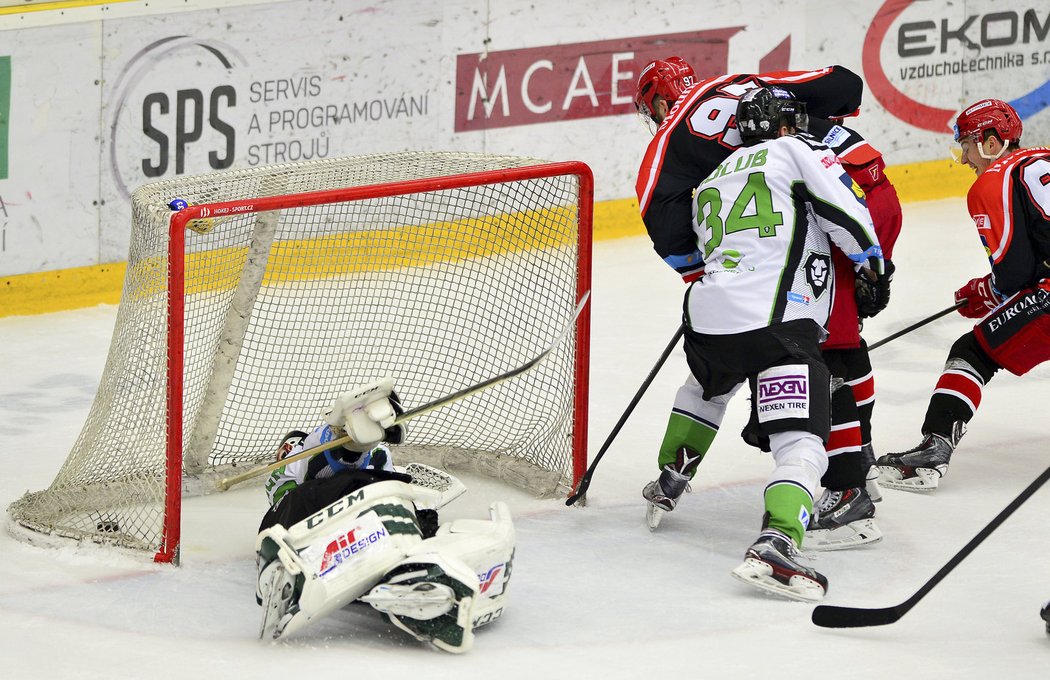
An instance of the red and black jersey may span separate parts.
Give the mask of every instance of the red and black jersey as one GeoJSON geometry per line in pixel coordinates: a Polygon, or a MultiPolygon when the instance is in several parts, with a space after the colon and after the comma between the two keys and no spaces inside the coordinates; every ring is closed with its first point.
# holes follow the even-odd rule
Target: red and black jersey
{"type": "Polygon", "coordinates": [[[860,105],[863,83],[856,74],[840,66],[833,66],[813,71],[727,75],[700,81],[679,98],[657,131],[646,152],[640,168],[636,188],[642,217],[657,253],[688,281],[702,273],[703,262],[692,226],[692,190],[742,143],[735,126],[735,114],[739,98],[748,90],[772,84],[782,85],[807,104],[807,110],[811,118],[842,118],[855,115],[860,105]]]}
{"type": "MultiPolygon", "coordinates": [[[[968,208],[991,264],[993,285],[1001,296],[1009,296],[1039,283],[1047,271],[1039,266],[1050,257],[1050,148],[1032,148],[1012,153],[989,166],[976,180],[969,190],[967,198],[968,208]]],[[[1044,280],[1042,286],[1050,291],[1050,280],[1044,280]]]]}

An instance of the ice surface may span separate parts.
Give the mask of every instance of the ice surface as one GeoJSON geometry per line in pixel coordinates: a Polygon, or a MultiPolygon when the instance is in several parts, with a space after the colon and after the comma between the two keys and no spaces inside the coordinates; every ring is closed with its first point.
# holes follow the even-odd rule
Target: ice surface
{"type": "MultiPolygon", "coordinates": [[[[490,500],[505,499],[515,516],[518,540],[509,606],[503,619],[478,631],[474,649],[462,658],[433,652],[384,623],[369,608],[353,607],[284,642],[263,644],[256,638],[260,611],[254,602],[254,530],[266,504],[259,486],[186,501],[181,568],[158,566],[90,546],[49,548],[26,545],[0,530],[0,676],[4,678],[190,678],[197,680],[280,677],[415,678],[773,678],[783,680],[841,673],[850,678],[1045,678],[1050,664],[1050,644],[1037,611],[1050,594],[1046,518],[1050,513],[1050,489],[1041,490],[902,620],[888,627],[837,631],[815,628],[808,619],[813,606],[764,596],[728,576],[759,529],[763,488],[772,460],[743,444],[738,435],[746,415],[746,398],[739,394],[689,494],[654,534],[646,528],[640,488],[655,475],[655,456],[672,399],[687,369],[680,349],[670,359],[597,469],[586,508],[567,508],[557,500],[539,501],[494,482],[463,475],[470,491],[446,510],[449,516],[483,516],[490,500]]],[[[928,496],[886,491],[876,517],[887,538],[875,546],[814,556],[814,563],[831,581],[826,604],[879,607],[897,604],[911,595],[1049,464],[1046,430],[1050,419],[1050,365],[1021,378],[1000,373],[984,392],[984,401],[939,490],[928,496]]],[[[50,484],[84,422],[103,365],[117,309],[101,307],[39,316],[0,319],[0,507],[50,484]]],[[[595,244],[589,454],[594,455],[679,324],[683,286],[642,237],[595,244]]],[[[891,306],[864,331],[870,343],[950,305],[955,288],[988,268],[961,199],[906,205],[891,306]]],[[[874,423],[876,451],[899,450],[917,443],[926,402],[950,344],[969,327],[965,319],[953,314],[872,352],[879,394],[874,423]]]]}

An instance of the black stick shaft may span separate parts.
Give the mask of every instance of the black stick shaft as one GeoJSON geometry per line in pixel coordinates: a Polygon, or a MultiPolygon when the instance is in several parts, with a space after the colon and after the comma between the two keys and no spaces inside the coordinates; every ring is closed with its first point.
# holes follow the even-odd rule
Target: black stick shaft
{"type": "Polygon", "coordinates": [[[965,300],[957,302],[957,303],[899,331],[868,346],[868,351],[873,350],[899,337],[908,333],[951,313],[966,304],[965,300]]]}
{"type": "Polygon", "coordinates": [[[812,621],[819,626],[836,628],[872,626],[893,623],[906,613],[926,595],[1041,487],[1050,479],[1050,467],[1049,467],[1027,487],[914,594],[904,602],[894,607],[878,609],[868,609],[830,606],[821,605],[815,608],[812,615],[812,621]]]}
{"type": "Polygon", "coordinates": [[[605,441],[587,470],[581,479],[575,493],[566,500],[566,505],[571,506],[586,494],[596,467],[654,379],[684,334],[685,330],[685,324],[679,327],[656,363],[605,441]]]}

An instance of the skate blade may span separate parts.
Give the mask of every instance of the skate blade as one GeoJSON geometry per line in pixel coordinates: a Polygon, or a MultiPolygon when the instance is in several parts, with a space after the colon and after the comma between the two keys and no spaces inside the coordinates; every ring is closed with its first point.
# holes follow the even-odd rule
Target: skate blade
{"type": "Polygon", "coordinates": [[[457,598],[451,588],[442,584],[427,583],[408,586],[402,585],[378,585],[368,594],[359,598],[381,612],[397,616],[403,616],[418,620],[429,620],[445,614],[451,610],[457,598]]]}
{"type": "Polygon", "coordinates": [[[882,498],[881,489],[878,483],[879,478],[878,469],[873,466],[873,470],[876,474],[866,479],[865,487],[868,494],[873,503],[881,502],[882,498]]]}
{"type": "Polygon", "coordinates": [[[263,617],[260,627],[259,638],[266,640],[276,640],[280,638],[292,617],[289,612],[294,585],[283,568],[278,568],[273,570],[268,583],[269,587],[268,592],[263,599],[263,617]]]}
{"type": "Polygon", "coordinates": [[[825,592],[819,583],[801,575],[792,576],[789,584],[785,585],[772,577],[773,571],[772,567],[762,561],[751,558],[747,558],[742,564],[731,571],[731,575],[737,579],[747,584],[769,593],[794,600],[806,602],[816,602],[823,599],[825,592]]]}
{"type": "Polygon", "coordinates": [[[663,516],[667,511],[652,503],[647,503],[646,517],[646,521],[650,531],[655,531],[661,522],[663,516]]]}
{"type": "Polygon", "coordinates": [[[905,478],[899,468],[892,466],[879,466],[880,476],[878,480],[879,485],[884,488],[913,492],[927,492],[935,490],[938,486],[942,473],[936,468],[914,468],[914,476],[905,478]]]}
{"type": "Polygon", "coordinates": [[[805,532],[804,546],[807,550],[820,551],[828,551],[848,549],[881,541],[884,536],[872,518],[862,519],[834,529],[820,529],[805,532]]]}

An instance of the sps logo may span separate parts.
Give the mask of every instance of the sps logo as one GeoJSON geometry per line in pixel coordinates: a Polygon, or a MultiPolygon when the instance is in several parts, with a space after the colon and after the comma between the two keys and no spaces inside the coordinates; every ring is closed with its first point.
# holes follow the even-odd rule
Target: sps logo
{"type": "Polygon", "coordinates": [[[155,41],[135,54],[120,73],[111,98],[109,160],[118,190],[125,198],[139,184],[165,176],[229,168],[235,161],[236,136],[233,118],[237,101],[237,90],[230,82],[236,63],[243,64],[243,59],[230,47],[212,40],[203,40],[188,36],[172,36],[155,41]]]}

